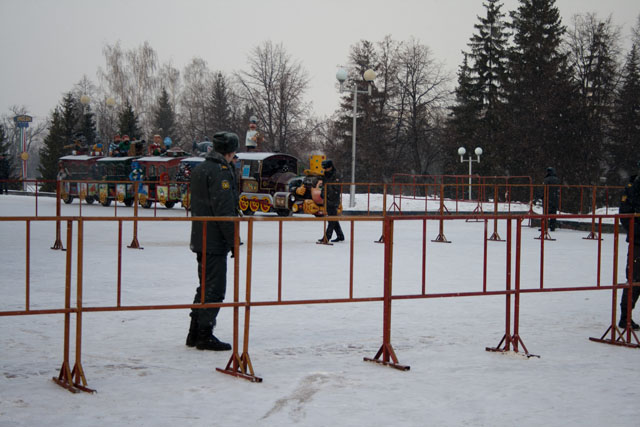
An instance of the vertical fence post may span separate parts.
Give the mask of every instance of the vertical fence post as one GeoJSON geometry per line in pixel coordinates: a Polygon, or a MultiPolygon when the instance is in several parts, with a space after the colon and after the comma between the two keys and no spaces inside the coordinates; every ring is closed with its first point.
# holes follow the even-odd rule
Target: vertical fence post
{"type": "MultiPolygon", "coordinates": [[[[497,217],[498,213],[498,186],[496,183],[494,186],[494,217],[493,232],[492,234],[489,238],[489,240],[494,241],[503,241],[500,236],[497,230],[498,228],[498,221],[497,217]]],[[[485,222],[485,227],[486,225],[486,220],[485,222]]]]}
{"type": "Polygon", "coordinates": [[[64,326],[64,339],[63,360],[58,377],[53,377],[52,380],[62,387],[74,393],[80,392],[73,384],[73,379],[69,363],[70,345],[70,341],[71,293],[71,266],[72,262],[71,258],[72,254],[72,220],[67,221],[67,244],[65,284],[65,303],[64,326]]]}
{"type": "Polygon", "coordinates": [[[59,219],[61,215],[61,181],[57,180],[56,183],[56,218],[57,216],[56,225],[56,236],[55,241],[51,249],[56,250],[65,250],[62,244],[61,239],[60,221],[59,219]]]}
{"type": "MultiPolygon", "coordinates": [[[[138,221],[134,219],[133,224],[133,238],[131,243],[126,247],[137,249],[145,249],[139,245],[137,234],[138,230],[138,221]]],[[[138,192],[140,183],[137,181],[135,181],[134,186],[134,217],[137,218],[138,216],[138,202],[139,194],[138,192]]],[[[126,194],[126,189],[125,192],[126,194]]]]}
{"type": "Polygon", "coordinates": [[[381,347],[373,358],[363,358],[364,361],[373,362],[393,367],[400,370],[408,370],[411,368],[406,365],[400,365],[396,355],[391,344],[391,313],[392,291],[393,250],[393,219],[387,217],[384,220],[384,273],[383,284],[384,288],[383,305],[383,342],[381,347]]]}
{"type": "Polygon", "coordinates": [[[440,202],[439,213],[440,217],[439,224],[439,233],[436,238],[432,240],[432,242],[445,243],[450,243],[452,242],[447,240],[444,234],[444,217],[443,219],[445,209],[444,204],[444,184],[440,184],[440,202]]]}
{"type": "Polygon", "coordinates": [[[595,184],[592,188],[592,196],[591,207],[592,215],[591,232],[587,236],[582,239],[589,240],[601,240],[601,235],[596,235],[595,231],[596,213],[596,188],[595,184]]]}
{"type": "Polygon", "coordinates": [[[76,355],[74,367],[71,373],[74,387],[80,390],[91,393],[95,392],[95,390],[88,388],[86,378],[83,370],[81,361],[82,347],[82,316],[83,294],[83,241],[84,237],[83,230],[83,220],[80,218],[77,225],[77,243],[77,291],[76,304],[77,308],[76,315],[76,355]]]}
{"type": "MultiPolygon", "coordinates": [[[[225,368],[216,368],[217,371],[223,373],[241,378],[246,379],[252,382],[262,382],[262,378],[255,376],[248,350],[249,346],[250,315],[251,299],[252,250],[253,244],[253,218],[249,218],[247,226],[247,243],[246,278],[246,294],[242,356],[238,354],[238,337],[239,309],[238,305],[239,301],[239,284],[238,280],[239,266],[239,262],[236,258],[234,266],[234,303],[237,303],[234,307],[234,344],[232,350],[232,354],[225,368]]],[[[236,220],[236,233],[234,245],[234,253],[238,254],[239,238],[237,232],[239,228],[238,222],[236,220]]]]}

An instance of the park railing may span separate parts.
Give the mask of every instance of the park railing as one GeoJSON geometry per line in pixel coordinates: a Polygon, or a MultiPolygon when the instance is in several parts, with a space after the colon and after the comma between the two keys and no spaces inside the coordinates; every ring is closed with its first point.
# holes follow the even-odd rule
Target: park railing
{"type": "MultiPolygon", "coordinates": [[[[637,335],[630,327],[620,328],[616,325],[617,290],[640,285],[619,279],[619,265],[625,257],[619,253],[620,231],[618,225],[619,215],[596,215],[597,222],[613,221],[612,245],[606,252],[602,245],[602,226],[598,228],[597,243],[590,253],[593,270],[587,283],[560,283],[550,280],[546,269],[551,264],[545,254],[548,243],[542,238],[525,242],[522,237],[525,222],[534,218],[542,223],[553,216],[522,214],[485,214],[459,215],[420,215],[344,216],[332,218],[255,216],[242,218],[134,217],[0,217],[0,224],[10,222],[24,229],[25,252],[24,275],[25,284],[24,301],[4,299],[0,307],[0,316],[59,314],[64,316],[64,338],[61,368],[54,381],[69,390],[91,392],[82,366],[83,344],[83,314],[88,313],[224,307],[233,309],[233,334],[232,353],[225,367],[216,368],[220,372],[258,382],[263,379],[256,375],[249,353],[251,318],[251,310],[261,307],[321,304],[382,303],[382,341],[378,352],[365,360],[405,370],[410,368],[400,363],[392,344],[391,309],[393,303],[402,300],[491,296],[505,296],[505,328],[499,343],[487,351],[514,352],[534,357],[525,346],[519,327],[521,314],[521,295],[531,293],[594,291],[611,291],[611,323],[605,333],[594,341],[631,347],[640,347],[637,335]],[[134,262],[141,246],[123,245],[123,224],[138,224],[144,228],[155,224],[188,223],[195,220],[204,222],[202,238],[206,242],[207,226],[217,221],[233,221],[236,229],[233,264],[233,290],[228,302],[211,304],[168,301],[152,304],[123,304],[122,293],[135,286],[135,280],[127,276],[122,264],[124,251],[135,250],[127,253],[128,262],[134,262]],[[298,262],[286,262],[284,254],[286,243],[284,228],[294,222],[325,223],[333,218],[349,225],[349,255],[344,273],[343,287],[334,294],[318,293],[315,298],[299,297],[293,290],[300,280],[292,280],[291,271],[299,268],[298,262]],[[438,256],[438,246],[427,245],[433,223],[470,220],[483,222],[482,233],[472,235],[465,233],[465,240],[482,239],[482,251],[471,260],[462,254],[456,264],[473,262],[477,272],[473,281],[455,281],[456,270],[448,272],[450,279],[439,277],[430,270],[427,260],[438,256]],[[32,298],[31,273],[41,260],[32,258],[32,225],[37,224],[53,229],[55,223],[65,224],[65,262],[58,265],[47,264],[47,269],[60,270],[58,276],[64,278],[64,298],[50,300],[64,303],[35,303],[32,298]],[[99,222],[115,223],[116,227],[112,236],[105,236],[117,252],[116,262],[100,274],[114,279],[113,294],[106,300],[87,302],[84,298],[86,283],[95,281],[93,275],[85,273],[85,260],[88,255],[85,235],[99,222]],[[277,234],[277,256],[272,271],[260,271],[261,288],[256,293],[253,259],[263,251],[273,255],[273,246],[256,246],[254,228],[257,223],[273,227],[277,234]],[[384,249],[379,260],[363,259],[355,252],[356,244],[375,244],[368,234],[360,229],[373,222],[381,224],[384,249]],[[412,251],[411,262],[393,255],[408,242],[394,232],[408,222],[418,223],[421,227],[420,246],[419,252],[412,251]],[[501,264],[496,262],[488,247],[493,244],[488,229],[491,221],[501,222],[506,230],[501,264]],[[522,251],[525,246],[539,252],[536,274],[530,270],[525,281],[522,276],[522,251]],[[413,268],[415,280],[408,283],[396,283],[393,273],[395,268],[413,268]],[[371,265],[382,266],[377,272],[378,288],[371,290],[371,265]],[[239,250],[239,229],[246,226],[245,253],[239,250]],[[72,315],[75,319],[75,340],[72,340],[72,315]],[[265,291],[265,283],[272,283],[273,289],[265,291]],[[603,276],[604,272],[610,274],[610,280],[603,276]],[[71,360],[72,346],[76,356],[71,360]],[[241,261],[246,271],[241,274],[241,261]]],[[[581,220],[592,216],[570,215],[570,219],[581,220]]],[[[633,259],[633,238],[627,254],[633,259]]],[[[200,285],[204,296],[204,274],[200,285]]],[[[633,262],[628,277],[633,277],[633,262]]],[[[55,277],[54,270],[47,277],[55,277]]]]}

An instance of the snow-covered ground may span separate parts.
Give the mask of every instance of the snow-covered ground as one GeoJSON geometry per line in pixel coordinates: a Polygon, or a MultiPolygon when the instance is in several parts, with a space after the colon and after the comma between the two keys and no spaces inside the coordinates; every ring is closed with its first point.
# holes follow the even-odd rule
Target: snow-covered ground
{"type": "MultiPolygon", "coordinates": [[[[184,426],[328,426],[637,426],[640,413],[639,350],[590,342],[588,338],[602,336],[610,320],[611,290],[525,294],[521,298],[520,334],[529,351],[542,357],[528,359],[518,355],[487,352],[484,347],[497,345],[504,333],[505,296],[394,300],[391,340],[400,362],[412,368],[405,372],[362,361],[363,357],[373,357],[382,343],[382,302],[253,307],[249,351],[255,372],[264,382],[253,383],[216,372],[226,365],[232,352],[204,352],[184,346],[189,321],[188,310],[170,310],[85,313],[83,317],[82,365],[93,394],[72,394],[50,380],[58,374],[63,356],[63,314],[0,317],[0,426],[54,425],[59,426],[113,425],[184,426]]],[[[322,222],[291,221],[283,224],[283,300],[349,297],[349,241],[354,240],[354,297],[382,296],[383,245],[372,243],[382,234],[380,222],[355,222],[352,237],[349,222],[341,221],[348,241],[331,246],[315,245],[322,232],[322,222]]],[[[195,255],[188,250],[189,222],[139,222],[139,240],[144,250],[122,249],[122,305],[190,304],[197,282],[195,255]]],[[[483,222],[446,221],[445,234],[452,244],[432,243],[438,232],[437,221],[427,221],[427,293],[482,291],[483,222]]],[[[113,222],[86,222],[84,228],[84,307],[116,305],[117,224],[113,222]]],[[[594,286],[597,279],[597,241],[584,239],[586,232],[559,229],[545,245],[544,283],[546,287],[594,286]]],[[[30,308],[63,308],[65,252],[50,249],[55,239],[54,223],[33,221],[30,226],[30,308]]],[[[4,261],[0,281],[0,311],[22,309],[25,301],[25,223],[0,221],[0,255],[4,261]]],[[[421,292],[422,221],[400,221],[395,225],[393,286],[395,295],[421,292]]],[[[277,300],[278,222],[254,222],[252,301],[277,300]]],[[[522,287],[539,287],[540,242],[536,228],[522,229],[522,287]]],[[[505,289],[505,242],[488,242],[488,289],[505,289]]],[[[4,195],[0,197],[0,216],[33,216],[34,198],[4,195]]],[[[605,234],[602,244],[601,284],[612,284],[613,235],[605,234]]],[[[232,339],[232,308],[222,308],[215,334],[227,342],[232,339]]],[[[83,216],[113,216],[113,208],[82,205],[83,216]]],[[[54,198],[39,198],[38,215],[54,215],[54,198]]],[[[241,247],[240,284],[244,283],[247,244],[241,247]]],[[[123,245],[131,241],[132,223],[123,223],[123,245]]],[[[183,209],[158,210],[162,216],[184,217],[183,209]]],[[[78,215],[78,202],[61,208],[63,215],[78,215]]],[[[624,258],[618,260],[618,281],[623,281],[624,258]]],[[[118,207],[118,216],[131,216],[132,208],[118,207]]],[[[241,224],[242,240],[247,241],[247,225],[241,224]]],[[[504,220],[497,231],[506,238],[504,220]]],[[[226,301],[233,300],[232,288],[229,284],[226,301]]],[[[620,254],[626,254],[625,242],[620,239],[620,254]]],[[[233,265],[230,261],[228,282],[232,283],[233,265]]],[[[140,215],[152,215],[153,211],[140,209],[140,215]]]]}

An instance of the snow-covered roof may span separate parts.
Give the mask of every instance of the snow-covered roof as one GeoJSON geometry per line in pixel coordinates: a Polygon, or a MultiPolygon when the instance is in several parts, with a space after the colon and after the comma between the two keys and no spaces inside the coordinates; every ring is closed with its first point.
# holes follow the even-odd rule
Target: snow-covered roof
{"type": "Polygon", "coordinates": [[[260,161],[272,156],[280,155],[290,157],[295,157],[288,154],[283,153],[267,152],[242,152],[236,154],[240,160],[256,160],[260,161]]]}
{"type": "Polygon", "coordinates": [[[80,155],[68,155],[60,158],[60,160],[70,160],[85,161],[95,159],[99,159],[103,158],[100,156],[80,155]]]}
{"type": "Polygon", "coordinates": [[[138,159],[138,157],[132,156],[129,156],[125,157],[105,157],[98,160],[100,162],[109,162],[124,161],[132,159],[138,159]]]}
{"type": "Polygon", "coordinates": [[[174,157],[153,156],[148,156],[146,157],[142,157],[137,159],[138,162],[165,162],[174,161],[178,158],[174,157]]]}

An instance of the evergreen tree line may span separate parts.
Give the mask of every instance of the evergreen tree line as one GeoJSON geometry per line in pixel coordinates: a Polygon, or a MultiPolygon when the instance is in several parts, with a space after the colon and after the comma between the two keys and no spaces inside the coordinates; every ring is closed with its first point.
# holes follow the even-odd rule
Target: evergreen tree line
{"type": "Polygon", "coordinates": [[[640,138],[640,113],[639,68],[640,38],[636,27],[630,51],[621,59],[619,30],[609,19],[600,19],[593,14],[577,15],[569,27],[563,25],[554,0],[521,0],[517,10],[510,12],[508,20],[499,0],[485,0],[486,15],[480,18],[459,71],[454,104],[447,127],[448,143],[469,148],[480,146],[485,151],[479,171],[484,175],[530,176],[540,183],[547,167],[554,167],[559,173],[563,182],[570,184],[599,184],[622,185],[629,175],[636,173],[640,154],[637,149],[640,138]]]}
{"type": "Polygon", "coordinates": [[[430,50],[418,40],[398,41],[389,36],[378,42],[363,40],[352,46],[346,64],[349,74],[338,110],[326,120],[315,119],[304,96],[310,80],[301,63],[291,58],[282,46],[266,41],[248,54],[248,69],[231,74],[210,70],[204,59],[194,58],[181,73],[169,64],[159,64],[154,50],[147,44],[126,52],[117,44],[104,48],[106,67],[98,71],[99,85],[84,77],[51,114],[48,135],[41,150],[41,175],[47,179],[55,176],[55,161],[78,132],[90,143],[98,140],[105,144],[118,132],[140,140],[156,134],[171,137],[175,145],[190,151],[193,142],[201,141],[220,130],[234,130],[243,142],[250,115],[258,116],[258,128],[266,138],[262,150],[289,152],[304,161],[313,153],[323,153],[334,159],[345,180],[350,177],[353,115],[353,86],[365,91],[364,71],[371,68],[377,73],[370,94],[358,94],[356,182],[390,182],[397,173],[424,175],[468,173],[455,152],[462,145],[470,154],[476,146],[484,150],[480,164],[475,165],[473,173],[497,176],[531,176],[536,183],[541,182],[547,166],[555,167],[564,183],[621,185],[637,168],[639,157],[634,150],[640,131],[640,22],[634,29],[630,51],[620,52],[620,30],[609,20],[590,14],[576,16],[569,28],[562,23],[554,0],[520,0],[517,10],[505,13],[499,0],[484,0],[485,15],[479,18],[454,81],[430,50]],[[91,103],[82,105],[82,95],[88,95],[91,103]]]}
{"type": "MultiPolygon", "coordinates": [[[[417,41],[397,42],[388,37],[376,44],[364,40],[350,49],[350,68],[354,71],[349,83],[364,88],[363,71],[371,67],[377,74],[372,95],[358,95],[356,182],[389,182],[396,173],[427,175],[469,173],[466,164],[460,164],[457,147],[465,147],[469,156],[477,146],[484,150],[480,163],[474,166],[474,173],[486,176],[530,176],[534,183],[541,183],[548,167],[555,167],[564,184],[596,184],[623,185],[628,176],[636,173],[640,138],[640,93],[639,88],[640,20],[634,29],[631,49],[623,56],[620,51],[620,31],[610,20],[587,14],[575,16],[570,27],[563,26],[555,0],[521,0],[517,9],[506,15],[499,0],[484,0],[486,14],[479,18],[457,74],[457,82],[451,99],[445,75],[428,48],[417,41]]],[[[331,155],[345,160],[351,158],[352,93],[344,97],[340,114],[327,131],[326,149],[331,155]]],[[[343,162],[343,172],[350,173],[350,164],[343,162]]]]}

